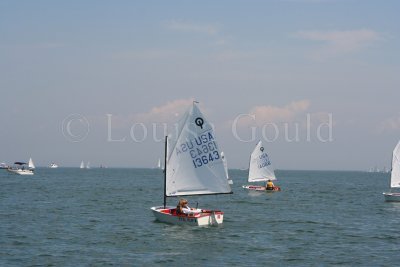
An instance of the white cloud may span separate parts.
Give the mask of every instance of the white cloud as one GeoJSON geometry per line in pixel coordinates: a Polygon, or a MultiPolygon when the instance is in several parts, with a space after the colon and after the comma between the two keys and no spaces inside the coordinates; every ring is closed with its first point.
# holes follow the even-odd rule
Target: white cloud
{"type": "Polygon", "coordinates": [[[270,122],[288,122],[293,120],[299,113],[303,113],[309,108],[310,102],[307,100],[303,100],[299,101],[293,102],[283,107],[270,106],[259,106],[253,107],[250,111],[250,113],[255,115],[257,122],[263,122],[261,123],[270,122]]]}
{"type": "Polygon", "coordinates": [[[336,127],[338,124],[338,122],[334,116],[334,114],[330,112],[319,111],[317,112],[307,113],[305,118],[301,121],[303,128],[312,127],[319,127],[323,124],[329,123],[331,119],[332,121],[332,125],[336,127]]]}
{"type": "MultiPolygon", "coordinates": [[[[132,127],[132,125],[137,124],[143,124],[148,125],[154,123],[158,125],[157,127],[161,127],[165,123],[169,124],[178,122],[179,120],[186,111],[191,104],[193,103],[194,99],[190,98],[191,99],[179,99],[171,101],[159,106],[153,107],[147,112],[126,115],[106,114],[106,116],[86,116],[90,121],[99,125],[103,125],[105,121],[111,124],[112,129],[123,129],[132,127]]],[[[201,108],[204,112],[204,110],[200,103],[201,108]]]]}
{"type": "MultiPolygon", "coordinates": [[[[158,125],[157,127],[161,127],[164,123],[169,124],[173,124],[177,123],[188,109],[193,103],[194,99],[190,98],[188,99],[177,99],[166,103],[162,105],[153,107],[147,112],[125,115],[106,114],[106,116],[88,117],[91,122],[95,122],[98,124],[103,124],[105,119],[107,121],[112,121],[112,128],[119,129],[130,127],[134,124],[144,124],[149,125],[154,123],[158,125]]],[[[209,113],[209,110],[203,107],[202,103],[199,103],[200,108],[204,114],[209,113]]]]}
{"type": "Polygon", "coordinates": [[[360,29],[362,30],[340,31],[300,31],[294,34],[296,37],[312,41],[322,42],[326,44],[322,46],[314,53],[315,58],[321,58],[334,56],[340,54],[358,51],[372,44],[377,41],[382,39],[379,33],[375,31],[366,29],[360,29]]]}
{"type": "Polygon", "coordinates": [[[176,31],[192,33],[199,33],[211,35],[217,35],[219,31],[217,27],[215,25],[207,24],[197,24],[189,22],[173,20],[166,22],[166,25],[167,29],[176,31]]]}
{"type": "Polygon", "coordinates": [[[132,127],[133,124],[149,124],[154,123],[159,124],[158,127],[162,127],[159,125],[166,123],[176,123],[181,117],[191,104],[193,103],[194,99],[178,99],[166,103],[162,105],[151,108],[150,110],[146,112],[127,115],[123,115],[107,114],[106,117],[91,117],[90,120],[92,122],[96,122],[100,124],[104,123],[104,119],[111,124],[113,129],[123,129],[128,127],[132,127]]]}
{"type": "MultiPolygon", "coordinates": [[[[334,115],[328,112],[323,111],[309,112],[310,104],[310,100],[302,100],[298,101],[294,101],[284,106],[274,106],[270,105],[262,106],[256,106],[252,108],[245,114],[241,114],[234,119],[227,122],[225,126],[230,127],[236,120],[235,124],[240,127],[256,126],[262,126],[269,123],[273,123],[277,125],[282,125],[286,123],[299,123],[303,128],[306,127],[308,122],[312,128],[330,120],[328,119],[334,115]]],[[[338,121],[334,121],[335,126],[338,121]]]]}
{"type": "Polygon", "coordinates": [[[176,99],[178,100],[170,101],[163,105],[151,108],[151,110],[147,112],[133,115],[133,119],[137,122],[147,123],[150,122],[176,122],[188,108],[192,104],[194,99],[176,99]]]}
{"type": "MultiPolygon", "coordinates": [[[[240,118],[235,118],[238,126],[243,126],[245,127],[253,124],[262,125],[266,123],[276,123],[291,122],[301,114],[304,114],[308,109],[310,105],[310,100],[301,100],[292,102],[282,107],[274,106],[270,105],[264,106],[256,106],[250,109],[250,111],[244,115],[242,114],[240,118]]],[[[232,124],[234,120],[228,123],[232,124]]]]}
{"type": "Polygon", "coordinates": [[[383,122],[379,125],[378,130],[379,133],[388,132],[400,131],[400,115],[396,117],[394,117],[388,118],[382,121],[383,122]]]}

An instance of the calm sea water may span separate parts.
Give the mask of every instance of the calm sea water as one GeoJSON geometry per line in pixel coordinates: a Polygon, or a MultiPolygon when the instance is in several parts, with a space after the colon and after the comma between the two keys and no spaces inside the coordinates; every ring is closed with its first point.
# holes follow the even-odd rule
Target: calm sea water
{"type": "MultiPolygon", "coordinates": [[[[234,170],[229,172],[234,181],[232,195],[205,196],[188,198],[193,207],[198,201],[199,207],[221,209],[225,212],[224,225],[216,227],[200,228],[169,225],[155,221],[149,207],[162,204],[163,178],[161,171],[153,169],[94,169],[84,170],[69,168],[49,169],[39,168],[34,176],[17,176],[0,169],[0,266],[30,266],[34,265],[59,266],[115,265],[124,266],[170,266],[179,265],[202,266],[230,265],[237,266],[295,266],[326,265],[369,266],[396,265],[400,260],[400,203],[385,203],[381,192],[388,190],[389,174],[354,172],[294,171],[278,171],[277,175],[283,191],[276,193],[249,192],[240,187],[246,183],[246,171],[234,170]]],[[[178,199],[170,198],[167,203],[174,206],[178,199]]]]}

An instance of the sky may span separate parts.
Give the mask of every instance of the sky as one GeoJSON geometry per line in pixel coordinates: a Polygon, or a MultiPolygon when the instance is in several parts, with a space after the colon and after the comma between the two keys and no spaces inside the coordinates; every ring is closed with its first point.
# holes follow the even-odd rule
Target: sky
{"type": "Polygon", "coordinates": [[[392,151],[400,138],[400,54],[397,50],[400,46],[400,1],[354,0],[148,1],[3,1],[0,5],[0,162],[27,161],[31,156],[37,166],[48,166],[52,161],[64,166],[78,167],[82,160],[95,167],[101,164],[111,167],[154,167],[163,155],[163,135],[174,130],[174,125],[195,99],[207,118],[214,125],[218,142],[228,161],[229,168],[246,168],[251,152],[259,140],[263,142],[276,169],[323,170],[367,170],[372,167],[390,168],[392,151]]]}

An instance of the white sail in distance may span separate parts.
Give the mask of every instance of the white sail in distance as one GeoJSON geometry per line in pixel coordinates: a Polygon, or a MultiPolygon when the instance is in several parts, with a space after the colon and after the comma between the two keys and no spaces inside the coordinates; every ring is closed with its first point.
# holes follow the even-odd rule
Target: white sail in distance
{"type": "Polygon", "coordinates": [[[268,155],[265,149],[260,140],[251,154],[250,161],[249,171],[248,182],[255,182],[271,180],[276,180],[275,173],[268,155]]]}
{"type": "Polygon", "coordinates": [[[394,188],[399,188],[400,186],[400,140],[393,151],[392,160],[391,180],[391,187],[394,188]]]}
{"type": "Polygon", "coordinates": [[[157,168],[161,169],[161,159],[158,159],[157,168]]]}
{"type": "Polygon", "coordinates": [[[226,156],[225,158],[224,152],[221,152],[221,157],[224,165],[225,175],[226,173],[226,178],[229,179],[229,177],[227,163],[226,156]]]}
{"type": "Polygon", "coordinates": [[[32,158],[30,158],[28,163],[28,167],[31,169],[35,169],[35,165],[34,164],[32,158]]]}

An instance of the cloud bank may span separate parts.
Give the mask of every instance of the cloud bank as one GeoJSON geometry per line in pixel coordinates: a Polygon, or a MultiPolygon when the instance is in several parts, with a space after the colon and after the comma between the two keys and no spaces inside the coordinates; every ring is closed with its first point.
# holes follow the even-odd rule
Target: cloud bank
{"type": "Polygon", "coordinates": [[[383,120],[381,124],[379,125],[378,130],[379,133],[389,132],[395,132],[400,130],[400,115],[396,117],[391,117],[384,120],[383,120]]]}
{"type": "Polygon", "coordinates": [[[189,99],[178,99],[170,101],[165,104],[151,108],[148,112],[136,114],[132,117],[134,121],[146,123],[151,122],[176,122],[178,120],[193,102],[195,100],[191,98],[189,99]]]}
{"type": "Polygon", "coordinates": [[[299,101],[294,101],[282,107],[269,105],[261,106],[255,106],[250,109],[247,113],[242,115],[239,120],[238,118],[229,122],[231,123],[236,120],[237,125],[241,127],[245,127],[256,124],[257,125],[263,125],[266,123],[274,123],[291,122],[301,114],[304,114],[308,109],[310,105],[310,100],[301,100],[299,101]]]}

